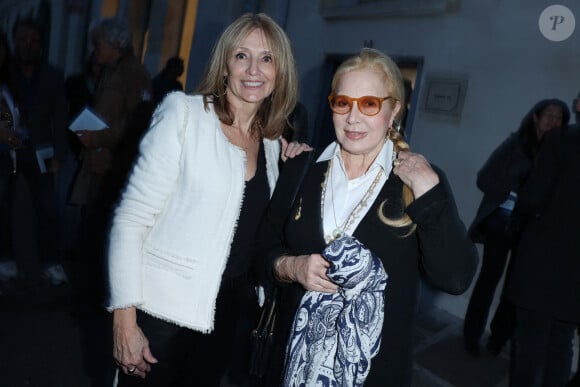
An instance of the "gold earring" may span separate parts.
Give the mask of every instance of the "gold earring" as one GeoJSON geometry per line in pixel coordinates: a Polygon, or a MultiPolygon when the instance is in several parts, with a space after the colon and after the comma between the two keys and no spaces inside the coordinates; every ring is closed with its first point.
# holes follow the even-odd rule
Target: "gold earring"
{"type": "Polygon", "coordinates": [[[220,95],[217,91],[213,93],[212,93],[214,97],[219,98],[225,96],[227,92],[228,80],[228,76],[226,75],[224,75],[223,80],[224,91],[220,95]]]}

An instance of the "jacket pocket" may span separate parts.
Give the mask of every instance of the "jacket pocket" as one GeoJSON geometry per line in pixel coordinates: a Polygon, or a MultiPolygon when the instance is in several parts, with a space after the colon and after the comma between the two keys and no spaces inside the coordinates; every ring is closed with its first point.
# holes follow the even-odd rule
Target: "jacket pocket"
{"type": "Polygon", "coordinates": [[[145,247],[143,255],[144,259],[144,264],[151,269],[157,269],[172,273],[185,279],[191,279],[194,271],[198,265],[198,263],[196,259],[189,257],[183,257],[168,252],[164,252],[150,247],[145,247]]]}

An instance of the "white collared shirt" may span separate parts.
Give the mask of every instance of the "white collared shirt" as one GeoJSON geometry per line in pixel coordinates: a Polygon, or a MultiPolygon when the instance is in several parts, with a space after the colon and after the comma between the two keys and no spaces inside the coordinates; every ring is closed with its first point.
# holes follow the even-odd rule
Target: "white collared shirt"
{"type": "Polygon", "coordinates": [[[333,159],[329,173],[324,201],[323,230],[325,237],[333,235],[335,230],[339,229],[351,236],[360,222],[366,214],[386,181],[392,169],[392,162],[394,158],[393,143],[388,139],[366,173],[349,181],[340,152],[340,145],[336,142],[331,143],[320,155],[316,162],[322,162],[333,159]],[[368,199],[366,205],[358,213],[347,229],[341,229],[351,213],[359,203],[381,170],[382,170],[378,183],[368,199]]]}

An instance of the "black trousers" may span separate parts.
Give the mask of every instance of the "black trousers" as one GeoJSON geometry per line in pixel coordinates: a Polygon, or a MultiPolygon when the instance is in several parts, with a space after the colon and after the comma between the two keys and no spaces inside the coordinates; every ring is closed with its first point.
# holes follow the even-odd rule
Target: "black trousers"
{"type": "MultiPolygon", "coordinates": [[[[496,212],[486,219],[482,225],[486,230],[486,241],[484,245],[481,270],[471,296],[464,320],[464,338],[466,342],[478,343],[482,336],[486,326],[491,306],[497,286],[504,272],[511,250],[511,257],[515,256],[516,238],[507,234],[503,231],[506,220],[501,218],[501,215],[496,212]]],[[[491,332],[490,341],[501,348],[511,337],[515,328],[515,309],[511,301],[502,295],[500,301],[490,325],[491,332]]],[[[505,284],[509,279],[509,266],[507,270],[505,284]]]]}
{"type": "Polygon", "coordinates": [[[240,319],[244,314],[251,303],[256,303],[256,297],[246,276],[233,279],[223,279],[216,304],[216,311],[214,323],[214,330],[209,334],[205,334],[164,321],[138,311],[138,324],[149,341],[150,348],[159,363],[151,365],[151,370],[145,379],[127,375],[119,369],[118,387],[136,386],[161,387],[192,387],[197,386],[218,387],[222,378],[233,363],[241,359],[232,359],[233,350],[238,347],[239,337],[236,333],[236,328],[240,319]]]}
{"type": "Polygon", "coordinates": [[[30,190],[34,204],[36,213],[38,250],[42,264],[46,266],[58,263],[60,263],[60,222],[58,214],[58,202],[53,174],[48,172],[42,174],[39,168],[36,153],[33,148],[25,148],[16,151],[16,165],[17,175],[22,176],[25,180],[30,190]]]}
{"type": "Polygon", "coordinates": [[[518,325],[515,332],[516,344],[516,351],[513,361],[513,370],[510,385],[514,387],[565,387],[570,375],[573,355],[573,340],[576,323],[561,321],[554,317],[538,312],[518,307],[517,312],[518,325]]]}

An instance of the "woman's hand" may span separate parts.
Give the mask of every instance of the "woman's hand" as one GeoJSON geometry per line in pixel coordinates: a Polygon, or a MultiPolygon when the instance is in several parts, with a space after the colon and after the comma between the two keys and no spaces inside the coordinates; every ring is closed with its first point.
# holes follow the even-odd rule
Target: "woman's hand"
{"type": "Polygon", "coordinates": [[[150,350],[148,341],[139,327],[136,322],[136,309],[133,307],[124,309],[118,309],[114,311],[113,324],[114,345],[113,350],[113,356],[122,371],[127,374],[145,378],[151,368],[151,364],[157,363],[157,359],[152,354],[150,350]]]}
{"type": "Polygon", "coordinates": [[[328,293],[336,293],[338,286],[329,279],[326,274],[327,269],[331,264],[319,254],[310,254],[312,255],[290,256],[282,256],[275,264],[276,275],[281,279],[299,283],[307,290],[328,293]]]}
{"type": "Polygon", "coordinates": [[[393,171],[403,182],[411,188],[415,198],[417,198],[421,196],[439,183],[439,178],[437,174],[432,168],[425,158],[425,157],[420,154],[413,153],[406,151],[398,152],[398,157],[393,163],[394,168],[393,171]]]}
{"type": "Polygon", "coordinates": [[[284,162],[289,158],[293,158],[305,151],[311,151],[314,149],[306,143],[299,143],[295,141],[289,143],[282,137],[282,148],[281,157],[284,162]]]}

